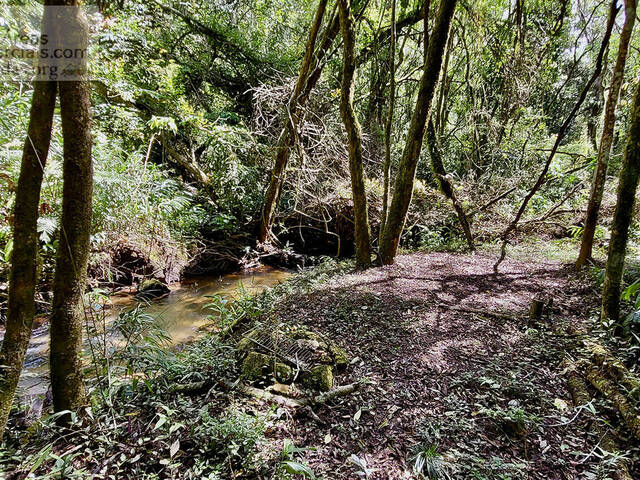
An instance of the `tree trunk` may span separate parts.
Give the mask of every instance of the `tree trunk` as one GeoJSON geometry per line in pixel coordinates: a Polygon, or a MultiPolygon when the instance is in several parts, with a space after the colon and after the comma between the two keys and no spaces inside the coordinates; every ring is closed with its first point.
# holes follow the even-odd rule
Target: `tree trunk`
{"type": "Polygon", "coordinates": [[[455,193],[454,187],[447,177],[437,140],[435,128],[432,120],[429,120],[427,128],[427,142],[430,152],[431,164],[432,170],[440,188],[443,193],[452,203],[457,215],[470,251],[475,251],[475,247],[469,222],[464,210],[455,193]]]}
{"type": "Polygon", "coordinates": [[[501,253],[493,268],[495,274],[497,274],[501,263],[505,259],[507,246],[510,234],[516,230],[519,222],[527,207],[530,201],[547,179],[547,175],[550,166],[561,143],[568,131],[573,121],[584,102],[590,89],[602,71],[602,66],[604,55],[608,47],[612,31],[618,11],[617,4],[617,0],[612,0],[610,5],[606,29],[600,47],[596,61],[595,70],[585,86],[584,86],[576,103],[559,130],[556,139],[543,168],[535,183],[523,200],[514,218],[501,235],[501,253]]]}
{"type": "Polygon", "coordinates": [[[322,22],[328,0],[320,0],[309,37],[307,42],[305,54],[297,81],[287,106],[287,119],[276,149],[276,159],[269,185],[265,194],[262,211],[261,221],[258,234],[259,243],[265,243],[268,239],[271,229],[286,169],[293,145],[294,145],[301,118],[301,111],[320,75],[318,68],[322,59],[330,47],[338,31],[338,22],[332,22],[329,26],[319,52],[314,55],[316,41],[322,22]]]}
{"type": "MultiPolygon", "coordinates": [[[[86,78],[86,58],[75,65],[77,79],[59,82],[62,127],[63,133],[63,192],[61,226],[53,288],[53,300],[50,327],[50,363],[54,411],[75,410],[82,402],[84,397],[80,354],[84,313],[83,295],[86,287],[86,275],[91,227],[93,176],[91,153],[92,142],[91,135],[90,86],[86,78]]],[[[69,3],[74,7],[73,15],[68,13],[65,24],[59,26],[63,31],[64,39],[74,35],[73,43],[87,47],[88,25],[83,9],[74,1],[69,3]]],[[[65,415],[64,421],[70,417],[65,415]]]]}
{"type": "Polygon", "coordinates": [[[391,0],[391,24],[389,62],[390,68],[388,109],[384,135],[385,151],[385,157],[383,167],[383,187],[382,210],[378,241],[380,243],[383,232],[385,228],[390,190],[391,158],[391,144],[393,125],[393,121],[395,102],[395,78],[396,62],[395,58],[396,42],[396,0],[391,0]]]}
{"type": "Polygon", "coordinates": [[[356,261],[356,266],[360,268],[368,266],[371,260],[370,232],[367,205],[367,199],[364,178],[362,152],[362,138],[360,126],[353,107],[353,97],[354,93],[353,79],[355,71],[355,40],[354,21],[351,10],[351,0],[339,0],[340,20],[343,42],[343,50],[344,54],[343,63],[340,110],[347,133],[349,146],[349,162],[354,210],[356,261]]]}
{"type": "MultiPolygon", "coordinates": [[[[35,81],[34,86],[27,135],[24,147],[13,213],[13,241],[14,245],[11,257],[11,269],[9,281],[8,306],[5,335],[0,352],[0,440],[1,441],[19,379],[32,329],[35,312],[34,296],[38,275],[37,271],[38,245],[37,225],[42,179],[49,150],[56,95],[56,81],[35,81]]],[[[43,33],[48,22],[43,20],[43,33]]]]}
{"type": "Polygon", "coordinates": [[[614,68],[612,82],[605,109],[605,115],[596,168],[593,179],[583,232],[580,252],[576,264],[576,269],[581,269],[592,256],[594,237],[605,184],[609,158],[612,144],[615,124],[615,111],[624,77],[625,64],[630,40],[636,17],[636,0],[625,0],[625,22],[620,37],[616,64],[614,68]]]}
{"type": "Polygon", "coordinates": [[[601,319],[604,322],[609,320],[618,321],[620,314],[620,302],[621,286],[628,235],[629,227],[632,220],[633,209],[640,170],[640,79],[639,79],[630,116],[629,132],[623,161],[617,193],[617,202],[612,227],[610,245],[604,280],[601,319]]]}
{"type": "Polygon", "coordinates": [[[412,197],[416,170],[422,146],[426,123],[430,115],[431,105],[442,64],[443,55],[456,5],[457,0],[442,0],[433,33],[428,45],[428,52],[425,61],[423,75],[421,79],[415,108],[412,117],[403,154],[400,160],[396,179],[394,185],[394,192],[385,227],[381,237],[380,254],[381,259],[384,264],[393,264],[412,197]]]}

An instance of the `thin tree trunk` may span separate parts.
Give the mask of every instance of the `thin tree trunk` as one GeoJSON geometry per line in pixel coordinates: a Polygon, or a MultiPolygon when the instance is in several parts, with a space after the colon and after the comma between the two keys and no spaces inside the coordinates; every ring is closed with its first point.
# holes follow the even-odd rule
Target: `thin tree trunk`
{"type": "Polygon", "coordinates": [[[391,17],[391,32],[389,58],[390,71],[388,108],[387,115],[384,140],[385,144],[385,156],[383,168],[383,187],[382,210],[381,220],[379,232],[379,243],[385,227],[388,208],[388,201],[390,192],[391,156],[391,145],[396,88],[395,81],[395,74],[396,66],[395,62],[396,40],[396,0],[391,0],[392,4],[391,17]]]}
{"type": "MultiPolygon", "coordinates": [[[[50,144],[56,94],[56,81],[35,81],[34,86],[27,135],[24,147],[13,213],[13,248],[11,256],[11,269],[9,281],[8,306],[5,335],[0,352],[0,440],[1,441],[18,383],[32,329],[35,312],[34,298],[38,275],[37,269],[38,247],[37,223],[42,181],[50,144]]],[[[44,20],[42,25],[44,33],[48,22],[44,20]]]]}
{"type": "Polygon", "coordinates": [[[507,246],[510,234],[515,231],[521,218],[527,207],[529,202],[545,182],[547,173],[554,157],[559,147],[575,117],[584,102],[589,91],[592,86],[601,73],[604,54],[608,46],[616,16],[618,12],[617,6],[617,0],[612,0],[610,8],[605,32],[596,61],[596,64],[594,72],[587,83],[582,90],[578,100],[560,128],[555,141],[541,173],[533,186],[525,197],[515,217],[502,234],[501,237],[502,242],[500,257],[493,266],[494,273],[498,273],[499,266],[505,258],[507,246]]]}
{"type": "Polygon", "coordinates": [[[475,251],[475,247],[469,222],[462,206],[455,193],[454,187],[447,177],[437,140],[435,128],[432,120],[430,118],[427,128],[427,143],[429,148],[431,161],[431,167],[440,188],[443,193],[452,203],[457,215],[470,251],[475,251]]]}
{"type": "Polygon", "coordinates": [[[354,86],[353,81],[355,70],[355,40],[354,21],[352,13],[350,0],[339,0],[340,19],[343,42],[343,63],[340,110],[347,132],[349,147],[349,160],[354,210],[356,261],[356,266],[360,268],[368,266],[371,262],[370,230],[368,217],[367,200],[364,178],[362,152],[362,138],[360,126],[353,107],[354,86]]]}
{"type": "Polygon", "coordinates": [[[300,112],[320,74],[318,70],[319,62],[329,49],[338,31],[337,25],[330,24],[326,37],[330,42],[324,41],[321,47],[327,50],[317,52],[314,62],[314,54],[315,46],[326,8],[327,0],[320,0],[306,46],[305,54],[297,81],[287,106],[287,119],[276,149],[276,159],[263,204],[261,220],[258,236],[259,243],[265,243],[269,236],[281,190],[287,165],[296,136],[296,131],[300,123],[300,112]]]}
{"type": "MultiPolygon", "coordinates": [[[[54,411],[74,410],[81,405],[84,395],[80,353],[82,337],[82,321],[84,317],[83,295],[86,287],[86,275],[91,227],[93,181],[90,97],[90,86],[86,76],[86,59],[77,61],[77,79],[59,82],[62,127],[63,133],[63,192],[61,226],[53,288],[53,300],[50,327],[50,363],[54,411]]],[[[74,35],[73,44],[86,47],[88,39],[88,24],[83,10],[74,0],[68,8],[74,7],[73,14],[67,12],[65,24],[59,26],[63,31],[64,39],[74,35]]],[[[69,416],[65,415],[63,420],[68,420],[69,416]]]]}
{"type": "Polygon", "coordinates": [[[593,179],[583,232],[580,252],[576,264],[576,269],[581,269],[592,256],[593,244],[605,183],[615,124],[615,111],[624,77],[625,65],[636,15],[636,0],[625,0],[625,22],[620,37],[616,64],[614,68],[612,81],[605,109],[605,116],[596,168],[593,179]]]}
{"type": "Polygon", "coordinates": [[[610,320],[618,321],[620,314],[620,302],[621,286],[629,227],[632,220],[633,210],[640,171],[640,78],[639,78],[630,115],[630,121],[627,142],[617,192],[617,202],[612,226],[608,257],[605,273],[601,314],[601,320],[605,322],[610,320]]]}
{"type": "MultiPolygon", "coordinates": [[[[416,170],[420,154],[427,121],[430,115],[432,101],[440,73],[444,51],[447,41],[451,23],[457,2],[456,0],[442,0],[432,37],[428,43],[428,48],[425,62],[423,75],[421,79],[416,104],[411,121],[404,151],[399,163],[398,172],[394,185],[394,191],[385,228],[382,234],[380,248],[380,256],[383,264],[393,264],[412,197],[416,170]]],[[[425,24],[425,33],[428,28],[425,24]]]]}

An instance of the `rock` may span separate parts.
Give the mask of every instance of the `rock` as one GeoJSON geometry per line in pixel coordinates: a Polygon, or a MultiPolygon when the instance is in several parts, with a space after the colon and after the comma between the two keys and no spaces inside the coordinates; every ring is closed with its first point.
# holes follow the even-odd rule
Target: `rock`
{"type": "Polygon", "coordinates": [[[143,300],[149,300],[162,297],[168,295],[170,291],[169,287],[158,279],[152,278],[142,281],[138,287],[138,291],[136,297],[143,300]]]}
{"type": "Polygon", "coordinates": [[[349,364],[349,360],[347,355],[345,351],[333,342],[329,342],[329,350],[333,357],[333,362],[338,370],[341,371],[345,370],[349,364]]]}
{"type": "Polygon", "coordinates": [[[294,377],[294,373],[293,369],[289,366],[283,363],[275,362],[273,370],[275,379],[279,382],[283,384],[288,384],[292,383],[294,377]]]}
{"type": "Polygon", "coordinates": [[[275,361],[271,356],[253,351],[248,354],[243,363],[242,368],[242,373],[245,378],[250,381],[258,380],[266,375],[273,374],[277,382],[284,384],[288,384],[292,383],[294,376],[294,372],[291,367],[283,363],[275,361]]]}
{"type": "Polygon", "coordinates": [[[257,348],[257,344],[253,340],[258,338],[264,331],[258,329],[257,330],[253,330],[245,336],[237,343],[236,347],[239,351],[247,353],[257,348]]]}
{"type": "Polygon", "coordinates": [[[269,356],[256,352],[250,352],[245,359],[242,366],[242,373],[245,378],[252,381],[257,380],[262,377],[268,370],[272,360],[269,356]]]}
{"type": "Polygon", "coordinates": [[[331,365],[319,365],[306,372],[304,372],[301,380],[303,385],[308,388],[320,391],[329,391],[333,386],[333,371],[331,365]]]}
{"type": "Polygon", "coordinates": [[[292,383],[294,379],[296,368],[302,369],[298,377],[300,384],[306,388],[318,391],[329,391],[333,386],[334,372],[346,369],[349,364],[349,360],[344,350],[327,337],[309,330],[298,325],[290,326],[282,326],[275,327],[261,326],[252,330],[239,340],[236,347],[240,353],[240,358],[244,358],[242,369],[244,376],[250,380],[256,380],[270,373],[279,383],[286,384],[292,383]],[[304,362],[300,363],[295,359],[297,354],[303,354],[304,362]]]}

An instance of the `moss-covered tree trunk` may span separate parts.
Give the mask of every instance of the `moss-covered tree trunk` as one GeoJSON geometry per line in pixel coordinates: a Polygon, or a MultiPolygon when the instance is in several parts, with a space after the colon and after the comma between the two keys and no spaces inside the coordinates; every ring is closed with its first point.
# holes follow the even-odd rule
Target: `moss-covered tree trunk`
{"type": "Polygon", "coordinates": [[[411,202],[417,165],[421,152],[426,123],[430,115],[432,99],[440,74],[443,56],[449,33],[451,22],[454,14],[457,0],[442,0],[433,33],[430,37],[423,73],[419,87],[418,96],[410,124],[404,151],[399,163],[397,176],[394,184],[393,195],[384,230],[381,237],[380,254],[381,259],[384,264],[390,264],[394,262],[409,206],[411,202]]]}
{"type": "Polygon", "coordinates": [[[468,219],[460,202],[457,197],[454,187],[448,178],[442,159],[437,139],[435,128],[432,120],[429,120],[427,128],[427,142],[430,154],[432,170],[436,179],[440,189],[443,193],[451,202],[457,215],[470,251],[474,252],[475,248],[473,237],[468,219]]]}
{"type": "Polygon", "coordinates": [[[391,23],[389,61],[390,68],[389,81],[389,96],[387,110],[387,115],[384,134],[385,154],[383,169],[383,188],[382,209],[379,233],[379,243],[385,228],[390,190],[391,162],[392,162],[391,151],[391,146],[396,89],[395,78],[396,62],[395,58],[396,44],[396,0],[391,0],[391,23]]]}
{"type": "MultiPolygon", "coordinates": [[[[0,442],[4,431],[19,379],[32,329],[35,312],[34,298],[38,275],[37,270],[38,245],[37,224],[42,181],[50,144],[56,94],[56,81],[35,81],[34,86],[27,135],[24,147],[13,212],[13,245],[9,283],[8,306],[5,335],[0,353],[0,442]]],[[[43,26],[43,34],[48,23],[45,19],[43,26]]]]}
{"type": "Polygon", "coordinates": [[[307,42],[305,54],[295,86],[287,106],[287,118],[276,148],[276,157],[269,184],[264,198],[258,237],[259,242],[265,243],[268,239],[270,233],[286,170],[292,148],[295,144],[297,133],[301,120],[301,111],[320,75],[317,71],[320,59],[324,57],[338,31],[337,21],[330,24],[319,52],[314,56],[316,42],[320,29],[326,8],[327,0],[320,0],[307,42]]]}
{"type": "Polygon", "coordinates": [[[582,268],[592,256],[594,237],[605,184],[607,171],[615,124],[615,111],[624,77],[625,65],[636,15],[636,0],[625,0],[625,22],[620,36],[618,52],[611,85],[605,108],[605,115],[596,168],[594,174],[582,237],[580,252],[576,264],[576,269],[582,268]]]}
{"type": "Polygon", "coordinates": [[[636,90],[630,115],[630,121],[627,142],[617,192],[617,202],[612,225],[611,236],[604,280],[601,316],[602,321],[619,321],[621,286],[629,228],[632,217],[636,191],[640,174],[640,78],[636,90]]]}
{"type": "Polygon", "coordinates": [[[349,154],[349,162],[354,210],[356,261],[357,267],[365,267],[371,263],[370,231],[368,217],[367,201],[364,177],[362,151],[362,140],[361,129],[353,107],[354,86],[353,82],[355,70],[355,31],[350,0],[339,0],[340,19],[343,42],[343,61],[340,110],[347,133],[349,154]]]}
{"type": "MultiPolygon", "coordinates": [[[[53,287],[53,301],[50,326],[50,359],[52,394],[55,411],[74,410],[82,403],[84,394],[81,370],[81,347],[84,310],[83,296],[86,286],[86,274],[91,226],[93,179],[90,98],[90,86],[87,77],[86,57],[76,58],[74,80],[59,82],[59,88],[63,137],[63,192],[61,225],[53,287]]],[[[86,48],[88,40],[88,24],[83,9],[74,1],[69,3],[74,10],[65,14],[65,21],[57,28],[64,29],[62,35],[75,45],[86,48]]]]}

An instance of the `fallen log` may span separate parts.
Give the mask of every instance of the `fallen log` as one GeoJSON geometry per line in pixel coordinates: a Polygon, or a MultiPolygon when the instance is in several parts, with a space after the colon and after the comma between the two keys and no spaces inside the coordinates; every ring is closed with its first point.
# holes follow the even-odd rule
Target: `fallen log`
{"type": "MultiPolygon", "coordinates": [[[[588,404],[592,401],[591,396],[588,391],[586,383],[583,377],[579,372],[577,367],[571,362],[565,360],[565,364],[568,376],[567,383],[568,388],[573,400],[575,408],[588,404]]],[[[598,438],[601,438],[600,447],[604,450],[614,454],[620,452],[620,448],[609,430],[605,430],[603,426],[598,422],[590,422],[588,429],[595,433],[598,438]]],[[[633,480],[628,469],[628,465],[625,459],[621,458],[616,461],[616,465],[613,480],[633,480]]]]}
{"type": "Polygon", "coordinates": [[[632,434],[636,439],[640,440],[640,415],[637,409],[631,404],[626,396],[620,392],[614,383],[602,373],[598,367],[594,365],[590,365],[587,369],[587,378],[592,385],[616,408],[627,425],[632,434]]]}
{"type": "Polygon", "coordinates": [[[585,343],[591,353],[592,357],[596,364],[602,368],[619,384],[623,385],[625,389],[625,393],[628,398],[634,400],[640,400],[640,380],[629,371],[622,361],[618,359],[605,348],[601,345],[596,343],[585,343]]]}

